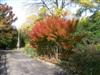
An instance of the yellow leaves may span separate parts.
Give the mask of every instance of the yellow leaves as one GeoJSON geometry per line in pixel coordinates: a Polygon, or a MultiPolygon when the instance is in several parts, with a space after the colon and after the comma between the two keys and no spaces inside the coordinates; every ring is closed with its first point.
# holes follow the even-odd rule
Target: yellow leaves
{"type": "Polygon", "coordinates": [[[26,22],[21,25],[21,31],[25,33],[29,32],[30,30],[31,32],[32,26],[33,28],[35,24],[34,24],[38,18],[36,15],[32,14],[29,16],[28,15],[26,22]]]}
{"type": "Polygon", "coordinates": [[[3,23],[5,23],[5,20],[0,20],[0,28],[4,28],[9,26],[3,23]]]}
{"type": "Polygon", "coordinates": [[[79,23],[80,24],[86,26],[88,25],[89,21],[87,17],[84,17],[84,19],[83,17],[79,23]]]}
{"type": "Polygon", "coordinates": [[[26,18],[28,19],[26,20],[33,22],[31,23],[35,22],[38,18],[36,15],[32,14],[26,18]]]}
{"type": "Polygon", "coordinates": [[[63,11],[61,8],[57,8],[56,10],[55,8],[55,15],[57,16],[61,16],[63,11]]]}
{"type": "Polygon", "coordinates": [[[98,3],[100,3],[100,0],[94,0],[98,3]]]}
{"type": "Polygon", "coordinates": [[[38,14],[45,14],[47,12],[47,8],[46,7],[42,7],[40,10],[40,13],[38,14]]]}
{"type": "Polygon", "coordinates": [[[25,23],[21,26],[21,31],[26,33],[31,30],[32,26],[32,25],[25,23]]]}
{"type": "Polygon", "coordinates": [[[54,11],[54,14],[57,16],[63,17],[69,15],[70,15],[71,12],[69,10],[65,10],[60,8],[56,8],[54,11]]]}
{"type": "Polygon", "coordinates": [[[93,5],[93,0],[80,0],[80,3],[83,5],[87,7],[87,6],[92,7],[93,5]]]}
{"type": "Polygon", "coordinates": [[[2,19],[0,22],[0,27],[4,26],[3,23],[2,19]]]}

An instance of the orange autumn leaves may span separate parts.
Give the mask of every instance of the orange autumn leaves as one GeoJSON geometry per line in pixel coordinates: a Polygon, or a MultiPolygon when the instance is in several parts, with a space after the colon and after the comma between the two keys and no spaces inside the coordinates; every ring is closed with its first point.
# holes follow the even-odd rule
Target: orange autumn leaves
{"type": "Polygon", "coordinates": [[[30,35],[32,43],[37,44],[34,42],[36,42],[41,39],[44,38],[46,38],[47,41],[54,41],[58,43],[60,45],[61,45],[66,48],[72,47],[73,46],[69,44],[71,43],[67,40],[71,40],[72,36],[71,37],[71,33],[75,32],[76,28],[76,26],[77,20],[73,18],[72,20],[66,20],[62,18],[55,16],[51,17],[47,17],[44,19],[36,22],[36,23],[29,35],[30,35]]]}

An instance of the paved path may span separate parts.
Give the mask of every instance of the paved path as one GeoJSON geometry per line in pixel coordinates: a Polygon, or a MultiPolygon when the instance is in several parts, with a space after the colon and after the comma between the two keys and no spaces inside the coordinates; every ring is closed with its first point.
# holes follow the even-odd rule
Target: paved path
{"type": "Polygon", "coordinates": [[[63,74],[62,74],[62,70],[57,67],[53,65],[49,65],[40,61],[36,60],[37,59],[32,59],[26,56],[20,51],[9,51],[11,50],[7,51],[8,50],[4,51],[0,51],[0,75],[65,75],[63,74]]]}

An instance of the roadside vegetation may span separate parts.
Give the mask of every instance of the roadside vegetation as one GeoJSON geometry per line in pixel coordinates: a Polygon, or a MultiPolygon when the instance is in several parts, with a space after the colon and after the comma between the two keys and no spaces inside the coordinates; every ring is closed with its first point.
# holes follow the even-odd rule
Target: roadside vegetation
{"type": "MultiPolygon", "coordinates": [[[[72,1],[72,3],[75,3],[80,6],[80,7],[77,12],[72,18],[68,18],[68,17],[73,14],[68,10],[65,10],[65,8],[64,4],[66,4],[66,0],[62,0],[62,5],[59,6],[59,0],[54,0],[54,2],[51,1],[52,5],[51,6],[54,4],[56,6],[51,9],[48,8],[51,7],[47,4],[51,3],[49,1],[47,2],[43,0],[39,3],[44,5],[42,8],[42,5],[40,11],[38,14],[37,18],[35,19],[32,18],[32,15],[30,20],[33,21],[28,28],[27,26],[27,32],[26,36],[28,36],[28,44],[28,48],[26,45],[25,50],[27,51],[31,49],[29,48],[33,48],[33,51],[27,53],[31,55],[34,51],[38,57],[43,60],[59,65],[61,67],[67,72],[69,71],[71,74],[76,75],[76,74],[81,75],[99,75],[100,73],[100,33],[100,14],[99,5],[99,1],[94,2],[98,4],[97,8],[90,0],[84,1],[81,0],[77,1],[72,1]],[[87,16],[88,11],[89,11],[93,14],[91,16],[87,16]],[[81,17],[83,12],[86,15],[83,17],[81,17]],[[30,27],[31,29],[31,30],[29,29],[30,27]],[[54,9],[53,11],[51,10],[54,9]],[[32,26],[34,27],[31,27],[32,26]]],[[[22,30],[25,31],[26,33],[26,30],[22,30]]],[[[38,5],[38,3],[35,4],[38,5]]],[[[34,56],[34,53],[33,54],[34,56]]]]}
{"type": "Polygon", "coordinates": [[[17,19],[15,16],[15,15],[12,10],[12,7],[11,7],[6,4],[0,4],[0,49],[9,49],[16,48],[17,40],[17,32],[16,28],[12,26],[12,23],[16,21],[17,19]]]}
{"type": "MultiPolygon", "coordinates": [[[[35,5],[39,7],[40,9],[37,16],[34,13],[28,17],[26,21],[22,26],[20,30],[20,38],[21,42],[24,47],[24,51],[31,57],[37,57],[42,60],[53,63],[59,66],[64,69],[65,72],[68,72],[74,75],[100,75],[100,0],[72,0],[69,2],[66,0],[42,0],[38,3],[33,3],[35,5]],[[72,14],[70,10],[66,9],[67,4],[68,5],[75,5],[80,7],[75,14],[72,14]],[[92,14],[88,16],[87,13],[92,13],[92,14]],[[86,15],[82,16],[84,12],[84,14],[86,15]]],[[[0,46],[4,47],[2,46],[4,45],[8,47],[11,46],[13,46],[11,41],[16,40],[16,37],[14,38],[7,37],[4,39],[5,36],[3,34],[2,37],[0,36],[0,46]],[[12,44],[9,44],[9,40],[10,42],[12,44]]],[[[9,14],[12,15],[11,21],[10,23],[7,23],[7,25],[11,25],[12,22],[16,20],[16,19],[17,18],[13,19],[13,15],[11,11],[9,14]]],[[[0,24],[4,19],[3,23],[8,21],[10,20],[6,21],[4,20],[8,18],[2,18],[2,16],[1,16],[0,20],[0,24]]],[[[16,36],[16,32],[12,34],[9,35],[14,36],[16,36]]],[[[0,35],[1,35],[2,32],[0,30],[0,35]]],[[[32,6],[32,3],[31,4],[27,4],[32,6]]],[[[4,7],[6,6],[5,4],[4,7]]],[[[2,25],[1,23],[0,26],[2,25]]],[[[1,30],[1,26],[0,28],[1,30]]]]}

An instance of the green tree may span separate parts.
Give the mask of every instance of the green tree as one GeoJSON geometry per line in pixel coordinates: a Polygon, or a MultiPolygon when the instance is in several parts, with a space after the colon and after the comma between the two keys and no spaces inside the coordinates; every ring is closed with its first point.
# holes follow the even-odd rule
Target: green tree
{"type": "Polygon", "coordinates": [[[38,18],[36,15],[32,14],[31,15],[27,17],[26,22],[21,25],[20,31],[20,35],[23,41],[23,43],[21,42],[23,45],[24,46],[25,44],[25,47],[28,43],[29,45],[29,36],[28,35],[30,31],[31,31],[34,26],[36,21],[38,18]]]}
{"type": "Polygon", "coordinates": [[[76,15],[78,16],[82,16],[81,15],[84,11],[86,15],[87,13],[86,14],[87,10],[88,10],[93,13],[94,13],[99,10],[100,10],[100,0],[71,0],[73,4],[74,3],[75,3],[80,6],[80,9],[78,10],[76,15]]]}
{"type": "Polygon", "coordinates": [[[99,22],[100,18],[100,11],[98,11],[95,13],[90,17],[85,17],[80,20],[78,24],[77,30],[77,34],[78,33],[85,36],[83,39],[83,42],[85,46],[92,45],[96,46],[96,45],[100,44],[100,38],[99,40],[100,36],[100,20],[99,22]]]}

